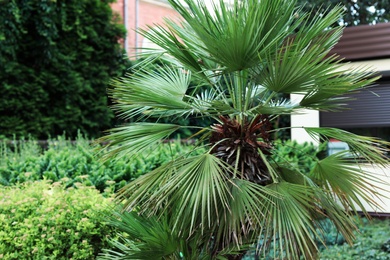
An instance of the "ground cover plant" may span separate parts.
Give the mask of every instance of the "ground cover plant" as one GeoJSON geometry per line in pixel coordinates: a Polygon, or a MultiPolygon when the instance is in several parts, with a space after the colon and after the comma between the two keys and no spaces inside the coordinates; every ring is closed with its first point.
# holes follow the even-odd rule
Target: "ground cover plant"
{"type": "Polygon", "coordinates": [[[117,195],[117,202],[124,208],[107,219],[113,225],[129,236],[113,242],[117,250],[107,250],[102,259],[127,257],[141,259],[159,258],[168,259],[240,259],[255,244],[258,256],[267,256],[272,250],[272,258],[312,259],[317,257],[320,225],[318,219],[328,218],[350,245],[353,241],[356,225],[353,217],[357,205],[363,208],[361,201],[376,206],[375,198],[381,196],[367,180],[381,181],[356,166],[358,160],[381,165],[387,165],[386,143],[377,139],[353,134],[336,128],[304,127],[310,135],[321,140],[332,138],[348,143],[352,158],[345,159],[345,153],[339,153],[315,161],[307,175],[297,164],[273,160],[271,155],[277,152],[270,134],[281,131],[271,123],[280,115],[298,113],[307,108],[322,111],[341,109],[343,99],[340,95],[369,86],[376,80],[374,72],[363,69],[345,70],[335,56],[328,55],[341,36],[343,27],[335,26],[342,16],[343,8],[337,7],[329,10],[326,15],[318,14],[313,17],[296,7],[296,0],[261,0],[233,1],[232,5],[220,1],[209,9],[203,1],[183,0],[168,0],[174,9],[183,16],[179,24],[169,20],[163,25],[139,31],[162,49],[144,51],[146,65],[155,58],[165,59],[167,64],[154,71],[143,70],[141,65],[134,69],[134,75],[114,80],[110,93],[115,103],[114,108],[122,118],[132,118],[132,123],[114,129],[101,141],[109,141],[103,159],[127,156],[131,158],[144,150],[157,147],[179,129],[192,127],[181,125],[178,119],[189,116],[210,119],[213,123],[206,127],[195,126],[199,140],[195,145],[204,151],[198,155],[185,154],[138,178],[123,188],[117,195]],[[302,99],[294,103],[284,98],[286,94],[300,94],[302,99]],[[189,83],[197,80],[196,89],[189,88],[189,83]],[[161,118],[170,117],[168,124],[161,118]]]}
{"type": "Polygon", "coordinates": [[[336,233],[337,231],[329,227],[329,234],[333,234],[332,238],[338,238],[338,240],[332,239],[328,239],[327,248],[323,247],[319,255],[319,259],[343,259],[347,260],[360,259],[390,260],[390,219],[377,219],[377,218],[369,220],[365,218],[358,220],[359,232],[356,232],[356,239],[353,246],[348,245],[343,239],[341,235],[336,233]]]}
{"type": "MultiPolygon", "coordinates": [[[[324,244],[318,241],[318,244],[320,251],[317,259],[322,260],[344,259],[348,260],[357,259],[369,259],[386,260],[390,259],[389,249],[390,241],[390,218],[372,218],[368,219],[364,217],[362,218],[355,216],[359,231],[354,232],[356,237],[353,245],[348,245],[343,237],[329,220],[322,220],[321,223],[324,227],[326,233],[320,234],[323,238],[324,244]]],[[[254,251],[248,252],[244,259],[249,260],[271,259],[273,257],[269,256],[261,259],[255,257],[255,253],[254,251]]]]}
{"type": "Polygon", "coordinates": [[[94,259],[103,247],[108,247],[107,238],[111,233],[110,228],[101,220],[100,215],[109,208],[110,199],[104,197],[93,187],[87,187],[79,183],[76,188],[65,189],[66,180],[51,184],[47,181],[37,181],[11,186],[0,186],[0,259],[94,259]]]}

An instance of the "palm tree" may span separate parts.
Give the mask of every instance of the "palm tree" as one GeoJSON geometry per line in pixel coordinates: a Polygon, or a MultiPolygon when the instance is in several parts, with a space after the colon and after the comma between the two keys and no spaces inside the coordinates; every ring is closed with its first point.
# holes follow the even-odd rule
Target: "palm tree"
{"type": "Polygon", "coordinates": [[[353,240],[354,222],[352,217],[356,212],[356,205],[364,209],[362,201],[372,205],[377,205],[372,196],[380,196],[375,188],[367,180],[375,181],[375,177],[361,170],[356,163],[358,159],[381,165],[387,164],[385,142],[373,138],[356,135],[336,128],[304,128],[308,133],[324,141],[332,137],[350,145],[352,157],[347,159],[344,153],[338,153],[318,161],[309,174],[287,163],[276,163],[269,158],[275,151],[270,134],[282,130],[273,128],[272,122],[281,115],[287,115],[309,109],[324,111],[340,109],[344,99],[339,96],[368,86],[376,80],[373,73],[364,69],[344,70],[336,56],[328,53],[341,37],[343,28],[332,26],[341,18],[343,7],[336,7],[323,15],[319,13],[312,19],[298,7],[294,0],[245,0],[227,4],[222,0],[210,9],[203,1],[185,0],[168,0],[174,9],[183,17],[180,21],[166,20],[165,24],[139,30],[141,34],[161,48],[154,50],[144,50],[144,62],[136,68],[134,74],[115,80],[110,93],[115,102],[114,107],[122,118],[141,119],[113,130],[101,140],[109,141],[107,157],[133,156],[160,143],[182,127],[197,129],[197,149],[204,149],[203,153],[185,154],[130,183],[117,194],[117,200],[124,208],[110,220],[130,236],[115,245],[120,251],[107,251],[106,257],[137,259],[240,259],[249,248],[256,246],[257,255],[265,255],[271,252],[275,258],[284,259],[315,259],[321,226],[317,220],[328,217],[350,244],[353,240]],[[175,123],[184,117],[211,118],[214,123],[208,127],[185,126],[175,123]],[[157,58],[163,59],[166,64],[152,71],[143,68],[157,58]],[[302,101],[295,103],[283,98],[281,94],[301,94],[302,101]],[[154,123],[142,122],[144,118],[155,119],[154,123]],[[162,118],[170,118],[172,123],[162,123],[162,118]],[[191,87],[190,82],[196,82],[196,87],[191,87]]]}

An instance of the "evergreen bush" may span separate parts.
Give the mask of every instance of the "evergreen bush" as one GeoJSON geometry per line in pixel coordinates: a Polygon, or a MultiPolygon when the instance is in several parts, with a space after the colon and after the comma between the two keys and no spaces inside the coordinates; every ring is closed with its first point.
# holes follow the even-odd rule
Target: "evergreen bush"
{"type": "Polygon", "coordinates": [[[113,113],[107,106],[107,100],[106,89],[110,78],[122,75],[129,64],[118,41],[125,36],[125,28],[119,23],[118,16],[114,15],[109,4],[114,0],[59,0],[55,1],[35,0],[2,1],[0,8],[0,138],[16,136],[18,138],[30,134],[36,138],[45,139],[49,136],[57,136],[66,132],[68,136],[76,137],[78,129],[92,137],[99,136],[102,130],[112,126],[113,113]]]}
{"type": "Polygon", "coordinates": [[[63,137],[49,140],[47,149],[42,150],[36,141],[32,140],[23,141],[19,141],[17,145],[11,146],[4,141],[0,145],[0,185],[4,185],[8,186],[20,183],[45,179],[55,182],[63,180],[67,187],[71,187],[78,183],[82,183],[88,186],[94,186],[101,192],[106,192],[110,194],[122,187],[127,183],[148,172],[175,158],[184,153],[191,151],[192,146],[176,141],[159,146],[154,149],[150,149],[140,154],[135,158],[131,159],[127,158],[122,158],[114,161],[112,160],[102,163],[97,157],[94,157],[94,150],[89,141],[81,137],[72,143],[63,137]]]}
{"type": "Polygon", "coordinates": [[[77,188],[65,189],[65,185],[60,182],[51,184],[46,181],[37,181],[9,187],[0,186],[0,259],[84,259],[94,259],[103,246],[108,246],[107,238],[111,233],[110,228],[101,221],[100,216],[107,208],[109,200],[103,197],[96,189],[78,184],[77,188]]]}

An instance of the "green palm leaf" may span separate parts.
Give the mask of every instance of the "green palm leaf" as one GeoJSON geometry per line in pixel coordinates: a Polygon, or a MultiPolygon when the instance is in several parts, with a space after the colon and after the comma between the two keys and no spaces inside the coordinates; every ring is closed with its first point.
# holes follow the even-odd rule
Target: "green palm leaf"
{"type": "Polygon", "coordinates": [[[116,228],[119,232],[121,240],[122,241],[114,240],[110,242],[121,252],[111,250],[107,250],[97,259],[142,259],[146,260],[153,259],[178,259],[180,254],[180,247],[182,242],[179,236],[171,231],[168,218],[165,216],[158,219],[155,217],[146,218],[135,212],[124,212],[117,210],[115,210],[112,215],[107,216],[108,224],[116,228]]]}
{"type": "Polygon", "coordinates": [[[388,150],[385,147],[389,145],[389,143],[374,137],[363,136],[354,134],[341,129],[331,128],[327,128],[324,127],[320,128],[305,128],[308,134],[315,138],[319,137],[323,140],[326,141],[332,138],[340,141],[345,142],[350,146],[351,151],[356,159],[360,158],[369,162],[377,164],[384,166],[388,163],[388,159],[386,155],[388,150]]]}
{"type": "Polygon", "coordinates": [[[112,95],[116,102],[114,108],[120,112],[125,113],[138,109],[141,113],[145,111],[141,108],[147,107],[156,109],[167,110],[167,109],[185,111],[192,110],[188,103],[183,100],[190,83],[191,73],[179,69],[175,69],[165,66],[152,71],[140,71],[125,78],[119,79],[112,82],[114,89],[111,89],[112,95]],[[151,86],[146,88],[145,86],[151,86]]]}
{"type": "Polygon", "coordinates": [[[179,159],[152,172],[143,176],[125,187],[120,193],[119,199],[133,202],[124,204],[127,208],[131,208],[135,205],[139,206],[141,212],[148,211],[154,212],[158,209],[165,208],[161,211],[166,211],[171,208],[171,210],[177,218],[174,224],[181,232],[192,232],[194,228],[209,229],[218,221],[223,213],[219,208],[227,206],[227,198],[231,196],[228,186],[228,181],[225,170],[229,168],[222,162],[210,154],[205,154],[194,157],[179,159]]]}
{"type": "Polygon", "coordinates": [[[289,183],[283,182],[272,184],[266,188],[279,194],[276,196],[269,196],[264,207],[267,213],[263,222],[263,226],[260,237],[262,241],[259,251],[266,253],[269,248],[270,243],[274,243],[274,255],[280,258],[295,259],[299,259],[300,252],[304,252],[307,259],[314,259],[317,249],[314,237],[315,229],[314,222],[312,221],[311,212],[315,210],[314,204],[308,198],[314,197],[314,191],[311,187],[289,183]]]}
{"type": "Polygon", "coordinates": [[[369,86],[379,78],[375,76],[375,72],[368,71],[364,68],[358,68],[350,71],[336,70],[330,71],[322,75],[318,75],[315,86],[305,95],[300,103],[301,106],[308,107],[313,109],[328,110],[340,110],[346,98],[341,96],[368,86],[369,86]]]}
{"type": "Polygon", "coordinates": [[[346,152],[342,152],[340,153],[334,154],[318,162],[311,172],[311,177],[327,192],[336,198],[343,206],[347,210],[351,210],[356,213],[357,211],[355,205],[359,206],[365,212],[365,208],[361,201],[364,201],[372,207],[380,208],[380,207],[376,200],[380,199],[380,193],[374,185],[381,182],[373,173],[363,172],[355,162],[345,158],[346,152]]]}
{"type": "MultiPolygon", "coordinates": [[[[190,8],[187,8],[181,3],[177,1],[169,1],[172,5],[183,17],[202,43],[203,51],[209,54],[208,58],[225,67],[230,71],[241,70],[257,64],[257,56],[259,52],[265,52],[266,49],[279,45],[284,37],[292,30],[288,28],[295,4],[290,1],[263,1],[263,8],[258,8],[256,3],[253,1],[236,2],[232,8],[223,1],[219,1],[219,6],[215,5],[211,12],[202,1],[195,2],[186,0],[185,3],[190,8]],[[278,19],[274,20],[274,14],[277,14],[278,19]],[[281,8],[283,5],[283,12],[281,8]]],[[[185,32],[178,35],[188,35],[185,32]]]]}
{"type": "Polygon", "coordinates": [[[134,123],[127,126],[119,127],[112,130],[110,134],[99,139],[98,142],[103,143],[109,142],[104,146],[107,151],[102,159],[107,160],[110,158],[125,156],[135,156],[139,153],[158,143],[161,140],[167,137],[174,132],[180,128],[180,126],[171,124],[145,123],[134,123]]]}
{"type": "Polygon", "coordinates": [[[231,195],[228,199],[229,208],[225,209],[227,218],[221,218],[221,223],[219,224],[218,233],[222,244],[226,245],[235,244],[239,249],[241,245],[250,244],[255,244],[259,234],[254,230],[261,230],[264,218],[266,218],[270,213],[266,207],[270,201],[269,197],[279,197],[278,193],[274,191],[255,184],[249,181],[235,178],[230,185],[231,195]]]}

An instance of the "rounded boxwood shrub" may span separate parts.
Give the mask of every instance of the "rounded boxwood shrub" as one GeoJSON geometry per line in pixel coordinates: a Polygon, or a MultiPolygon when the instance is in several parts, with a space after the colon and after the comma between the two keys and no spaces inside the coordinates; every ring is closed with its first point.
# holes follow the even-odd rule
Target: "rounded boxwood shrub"
{"type": "Polygon", "coordinates": [[[107,238],[110,233],[110,228],[99,218],[107,208],[110,200],[102,196],[95,188],[77,184],[75,188],[65,189],[64,183],[58,182],[51,184],[47,181],[36,181],[8,187],[0,185],[0,258],[5,259],[94,259],[103,247],[107,247],[107,238]]]}

